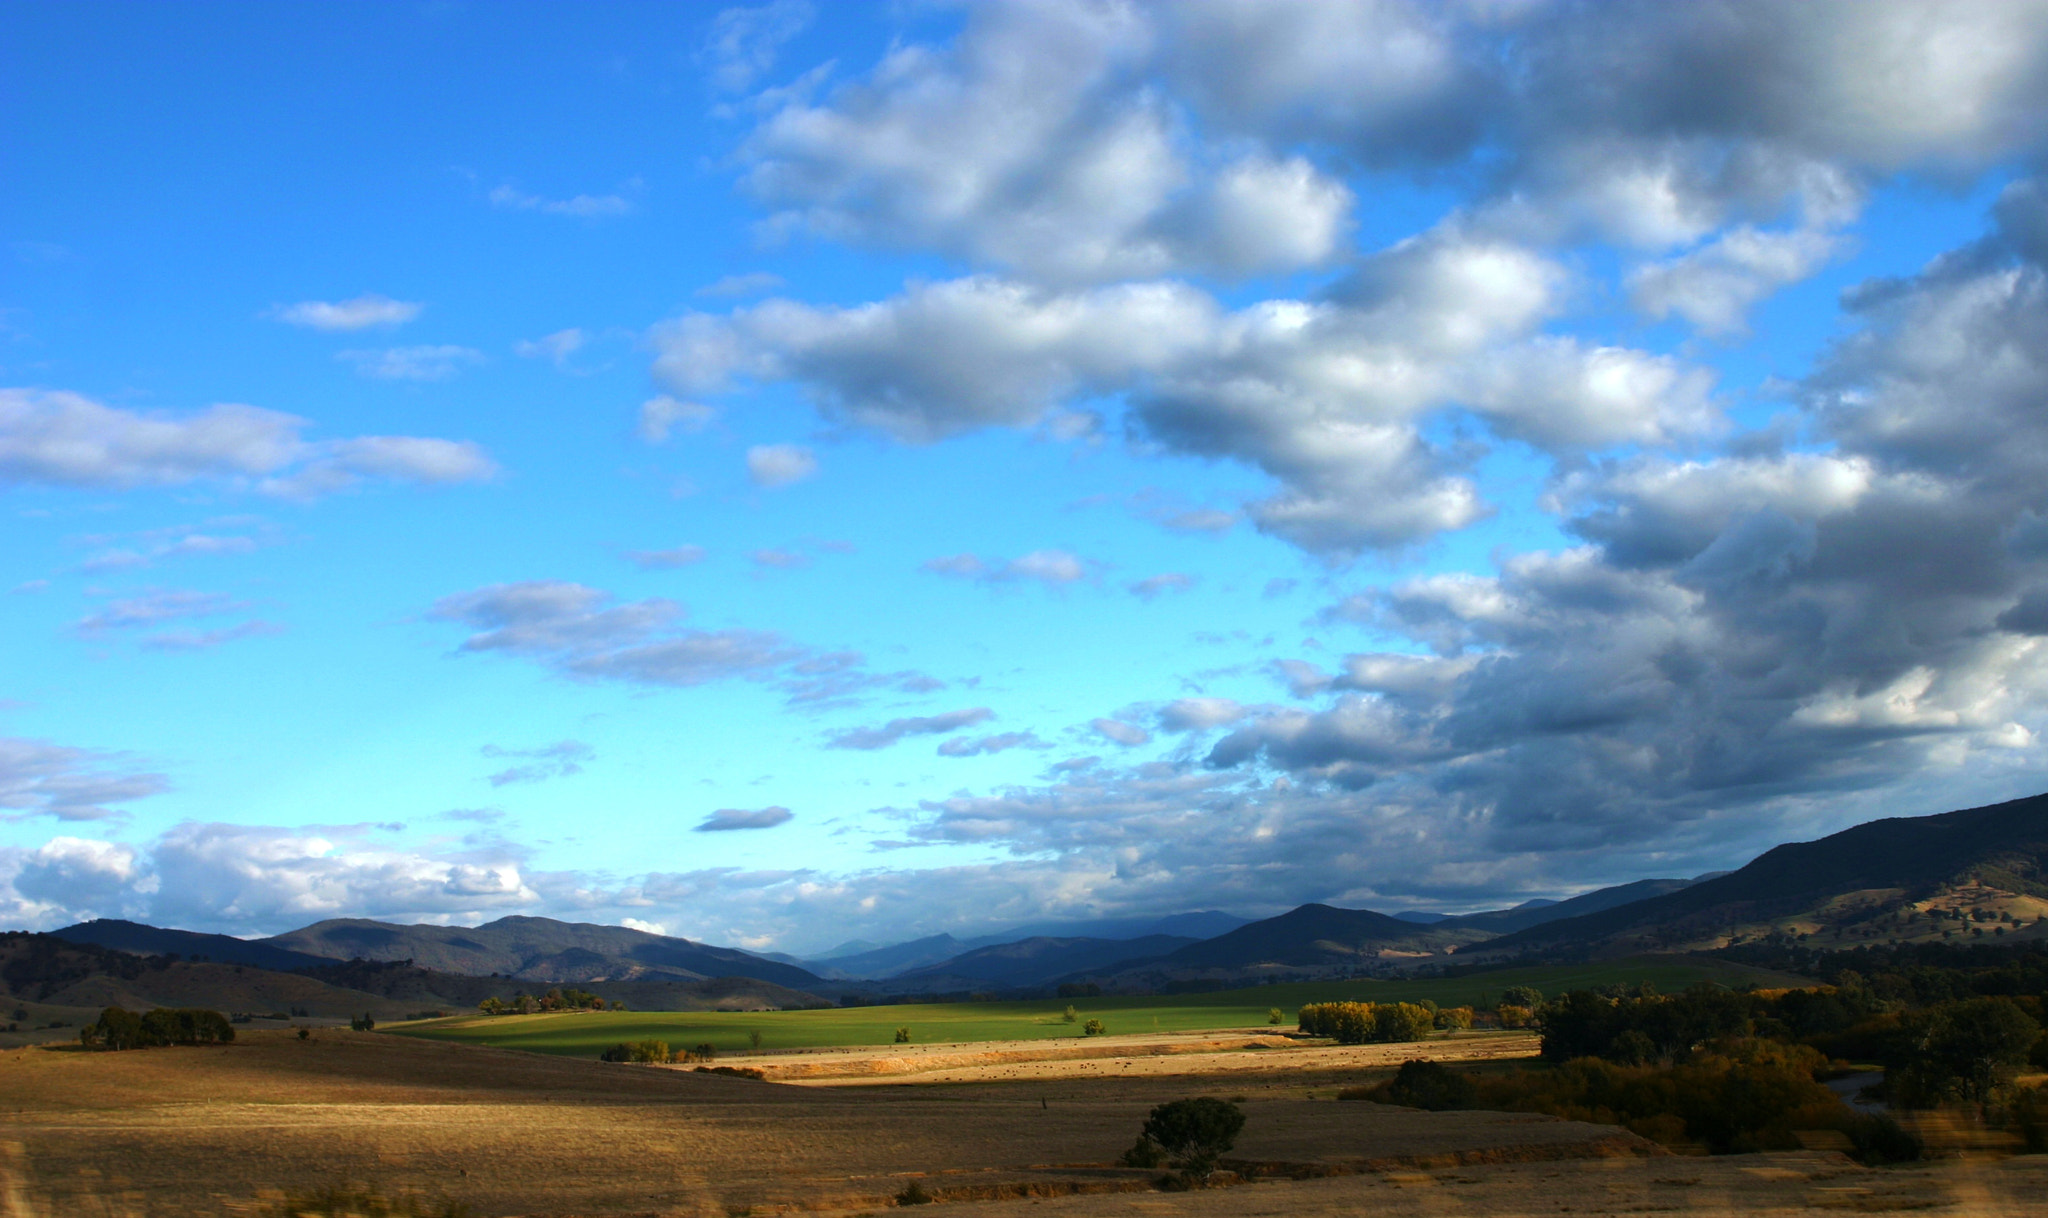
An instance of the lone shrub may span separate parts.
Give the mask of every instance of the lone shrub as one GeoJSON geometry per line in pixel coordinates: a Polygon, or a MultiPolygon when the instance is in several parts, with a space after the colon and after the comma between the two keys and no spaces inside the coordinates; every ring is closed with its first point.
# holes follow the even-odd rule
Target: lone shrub
{"type": "Polygon", "coordinates": [[[1062,1022],[1070,1024],[1075,1023],[1078,1018],[1078,1013],[1076,1008],[1069,1004],[1065,1009],[1062,1016],[1062,1022]]]}
{"type": "Polygon", "coordinates": [[[351,1018],[351,1030],[362,1032],[371,1031],[375,1029],[375,1021],[371,1013],[366,1013],[359,1017],[351,1018]]]}
{"type": "Polygon", "coordinates": [[[1268,1024],[1277,1026],[1284,1023],[1284,1012],[1279,1007],[1269,1008],[1268,1017],[1268,1024]]]}
{"type": "Polygon", "coordinates": [[[911,1043],[911,1031],[909,1027],[905,1026],[896,1028],[894,1036],[894,1043],[903,1044],[911,1043]]]}
{"type": "Polygon", "coordinates": [[[1214,1169],[1217,1159],[1231,1148],[1245,1121],[1244,1113],[1234,1104],[1210,1096],[1169,1102],[1153,1108],[1143,1127],[1142,1134],[1171,1158],[1189,1181],[1206,1179],[1214,1169]]]}
{"type": "Polygon", "coordinates": [[[1085,1036],[1097,1036],[1106,1033],[1106,1025],[1099,1019],[1089,1019],[1083,1026],[1083,1032],[1085,1036]]]}
{"type": "Polygon", "coordinates": [[[894,1198],[899,1206],[930,1204],[936,1198],[924,1189],[918,1181],[913,1180],[894,1198]]]}

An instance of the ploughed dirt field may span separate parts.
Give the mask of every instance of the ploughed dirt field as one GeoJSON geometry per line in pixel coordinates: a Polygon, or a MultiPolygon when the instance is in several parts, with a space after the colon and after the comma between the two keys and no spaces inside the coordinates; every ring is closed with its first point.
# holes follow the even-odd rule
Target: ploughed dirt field
{"type": "Polygon", "coordinates": [[[2033,1158],[1873,1173],[1826,1153],[1708,1160],[1668,1156],[1620,1129],[1513,1114],[1419,1112],[1328,1098],[1373,1065],[1301,1049],[1139,1054],[1069,1060],[1065,1077],[1050,1062],[947,1063],[941,1071],[879,1076],[878,1086],[796,1086],[680,1070],[617,1065],[327,1029],[302,1042],[289,1032],[250,1032],[234,1046],[105,1053],[29,1048],[0,1052],[0,1218],[277,1213],[282,1197],[342,1183],[460,1201],[477,1215],[764,1215],[797,1211],[877,1213],[910,1189],[983,1215],[1345,1214],[1717,1212],[1840,1210],[2035,1214],[2048,1194],[2048,1174],[2033,1158]],[[1113,1166],[1153,1104],[1202,1093],[1241,1100],[1249,1120],[1228,1162],[1253,1181],[1189,1194],[1151,1191],[1152,1173],[1113,1166]],[[1103,1074],[1118,1060],[1181,1064],[1189,1073],[1103,1074]],[[1259,1061],[1261,1069],[1199,1072],[1224,1057],[1259,1061]],[[930,1083],[932,1076],[980,1069],[981,1081],[930,1083]],[[1037,1077],[1002,1077],[1026,1066],[1048,1072],[1037,1077]]]}

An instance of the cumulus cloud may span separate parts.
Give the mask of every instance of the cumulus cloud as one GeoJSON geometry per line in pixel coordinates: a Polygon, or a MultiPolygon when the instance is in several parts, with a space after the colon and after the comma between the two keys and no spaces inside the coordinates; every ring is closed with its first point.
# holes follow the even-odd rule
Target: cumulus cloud
{"type": "Polygon", "coordinates": [[[696,826],[694,832],[711,832],[762,829],[775,827],[793,819],[793,814],[787,807],[771,806],[755,810],[729,809],[718,809],[696,826]]]}
{"type": "Polygon", "coordinates": [[[747,451],[746,462],[749,475],[755,485],[766,488],[781,488],[812,477],[819,468],[818,460],[810,449],[798,445],[779,444],[751,446],[747,451]]]}
{"type": "Polygon", "coordinates": [[[1315,265],[1333,256],[1353,202],[1348,190],[1305,159],[1250,155],[1212,166],[1195,152],[1163,97],[1133,84],[1157,37],[1145,13],[1120,6],[1060,3],[977,7],[951,46],[897,45],[869,76],[842,85],[821,102],[793,92],[768,113],[742,147],[746,189],[780,211],[776,223],[883,246],[915,246],[1016,268],[1043,279],[1080,280],[1153,275],[1192,265],[1234,274],[1315,265]]]}
{"type": "Polygon", "coordinates": [[[5,809],[11,819],[45,815],[67,821],[95,821],[118,816],[117,805],[159,794],[171,789],[166,775],[136,768],[132,760],[123,754],[102,752],[25,738],[0,737],[0,809],[5,809]]]}
{"type": "MultiPolygon", "coordinates": [[[[1172,452],[1244,462],[1272,475],[1280,489],[1246,508],[1259,528],[1333,558],[1405,545],[1470,524],[1489,513],[1455,450],[1424,435],[1426,421],[1459,408],[1478,414],[1500,433],[1569,456],[1600,446],[1688,438],[1718,422],[1707,376],[1671,358],[1541,336],[1535,330],[1559,309],[1566,278],[1562,267],[1522,246],[1469,233],[1453,225],[1400,244],[1365,261],[1321,301],[1271,300],[1228,313],[1214,298],[1186,284],[1159,281],[1058,292],[985,276],[913,286],[893,299],[853,308],[821,308],[774,300],[720,317],[694,313],[656,328],[657,372],[683,393],[717,393],[745,383],[787,380],[803,384],[828,416],[916,443],[988,427],[1033,428],[1083,400],[1122,395],[1139,432],[1172,452]]],[[[1191,515],[1181,527],[1221,528],[1225,519],[1191,515]]]]}
{"type": "Polygon", "coordinates": [[[482,352],[458,345],[441,344],[375,349],[355,349],[338,352],[335,358],[353,365],[360,375],[376,379],[428,382],[447,380],[466,369],[487,362],[482,352]]]}
{"type": "Polygon", "coordinates": [[[890,747],[908,736],[949,733],[994,718],[993,711],[984,707],[963,709],[932,716],[897,718],[879,726],[850,729],[834,733],[828,737],[826,747],[836,749],[875,750],[890,747]]]}
{"type": "Polygon", "coordinates": [[[306,301],[273,309],[273,315],[288,324],[331,332],[343,332],[400,325],[415,319],[425,308],[421,303],[400,301],[375,294],[367,294],[340,302],[306,301]]]}

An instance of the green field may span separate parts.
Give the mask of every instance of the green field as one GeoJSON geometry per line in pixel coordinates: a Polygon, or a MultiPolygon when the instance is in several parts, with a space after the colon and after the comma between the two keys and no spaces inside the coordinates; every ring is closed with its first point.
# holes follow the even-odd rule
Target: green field
{"type": "Polygon", "coordinates": [[[1263,986],[1203,994],[1074,999],[1078,1022],[1063,1022],[1064,1000],[902,1005],[799,1011],[739,1012],[602,1012],[456,1017],[388,1026],[399,1034],[571,1056],[594,1056],[618,1042],[660,1038],[676,1049],[710,1042],[724,1055],[751,1052],[750,1033],[760,1032],[763,1051],[891,1044],[897,1027],[909,1027],[915,1044],[1079,1037],[1081,1022],[1102,1019],[1110,1033],[1176,1032],[1265,1026],[1270,1008],[1281,1007],[1289,1023],[1302,1003],[1342,1000],[1385,1002],[1430,999],[1443,1006],[1484,1003],[1511,985],[1534,985],[1550,996],[1575,988],[1647,982],[1668,993],[1705,979],[1734,986],[1752,982],[1769,987],[1803,983],[1781,975],[1717,960],[1694,958],[1683,960],[1629,961],[1492,971],[1463,978],[1416,981],[1355,981],[1263,986]]]}

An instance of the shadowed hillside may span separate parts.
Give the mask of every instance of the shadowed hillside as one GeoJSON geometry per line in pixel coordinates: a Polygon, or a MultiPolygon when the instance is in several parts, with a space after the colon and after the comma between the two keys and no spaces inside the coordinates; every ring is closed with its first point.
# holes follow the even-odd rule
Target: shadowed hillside
{"type": "Polygon", "coordinates": [[[331,919],[265,940],[268,945],[332,960],[411,961],[425,969],[474,976],[498,975],[527,981],[582,984],[610,980],[697,980],[738,975],[798,989],[820,985],[825,980],[807,970],[740,951],[621,927],[562,922],[545,918],[514,916],[473,927],[392,924],[363,919],[331,919]]]}
{"type": "Polygon", "coordinates": [[[1857,926],[1883,918],[1915,918],[1956,903],[1950,896],[1967,889],[1976,904],[2004,902],[2030,908],[2048,898],[2048,794],[1990,806],[1916,818],[1892,818],[1863,824],[1819,840],[1778,846],[1740,869],[1672,893],[1601,912],[1549,922],[1485,944],[1486,956],[1584,951],[1610,953],[1721,945],[1738,929],[1800,935],[1857,926]]]}

